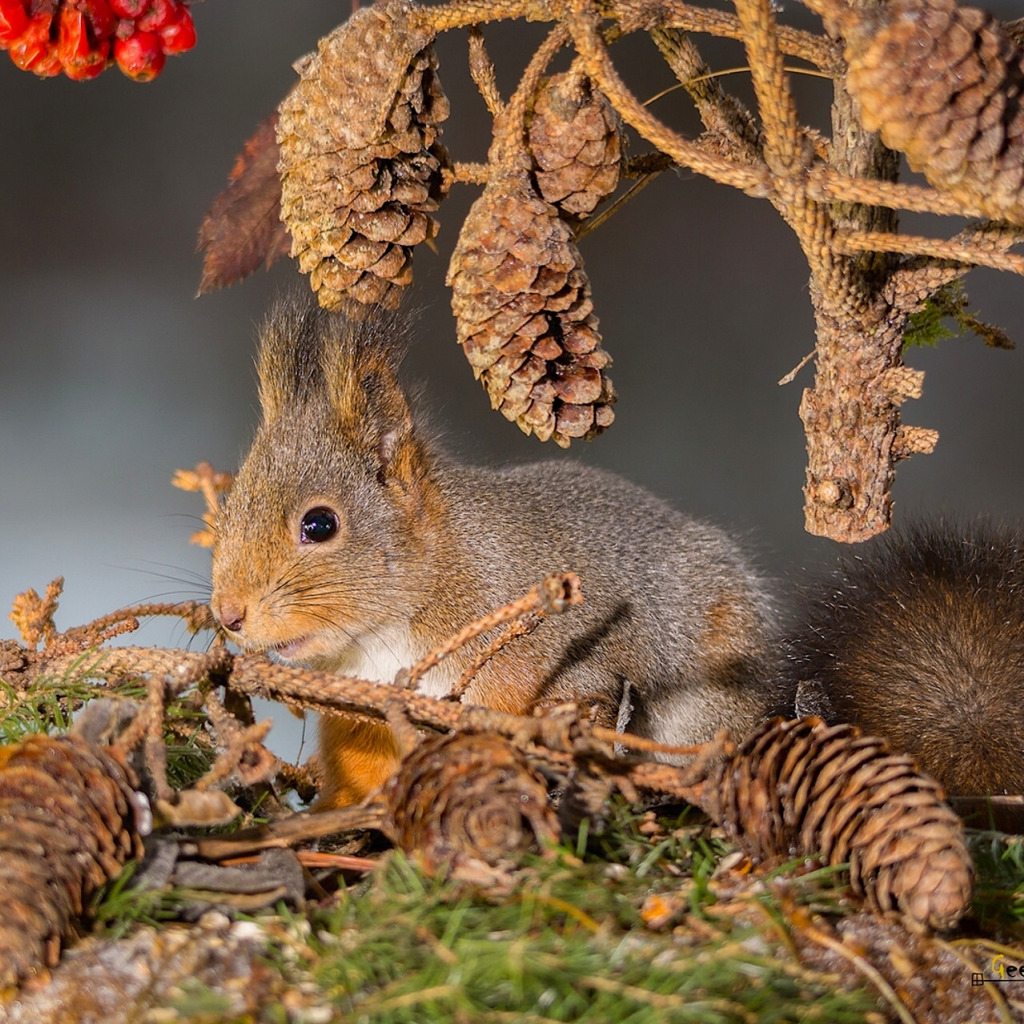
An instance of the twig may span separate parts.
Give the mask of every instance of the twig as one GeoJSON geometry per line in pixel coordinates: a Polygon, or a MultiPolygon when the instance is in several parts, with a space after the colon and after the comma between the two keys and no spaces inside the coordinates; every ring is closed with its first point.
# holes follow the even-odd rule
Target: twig
{"type": "Polygon", "coordinates": [[[214,621],[208,605],[200,600],[174,603],[144,603],[126,607],[98,618],[82,627],[78,627],[74,632],[98,632],[111,626],[132,619],[155,617],[177,617],[183,619],[191,633],[213,628],[214,621]]]}
{"type": "Polygon", "coordinates": [[[479,91],[492,118],[499,117],[505,106],[497,87],[494,66],[487,52],[482,31],[478,25],[473,25],[467,30],[469,53],[469,68],[471,76],[479,91]]]}
{"type": "Polygon", "coordinates": [[[447,186],[456,183],[485,185],[490,177],[490,165],[485,163],[471,162],[457,162],[450,168],[445,168],[442,173],[447,186]]]}
{"type": "Polygon", "coordinates": [[[370,803],[312,814],[296,814],[267,825],[236,831],[229,837],[204,839],[188,845],[203,859],[220,860],[227,857],[240,856],[266,848],[285,847],[298,843],[344,832],[378,828],[385,818],[386,812],[383,803],[370,803]]]}
{"type": "Polygon", "coordinates": [[[930,187],[869,178],[852,177],[824,164],[819,164],[809,170],[807,178],[807,195],[820,202],[848,202],[920,212],[959,216],[981,216],[980,211],[930,187]]]}
{"type": "Polygon", "coordinates": [[[801,359],[794,368],[776,382],[781,386],[786,385],[792,382],[803,367],[813,360],[815,354],[815,350],[811,350],[801,359]]]}
{"type": "Polygon", "coordinates": [[[627,202],[634,198],[644,188],[654,180],[657,175],[661,173],[661,168],[657,171],[646,173],[639,178],[611,203],[602,209],[600,213],[585,220],[575,229],[574,236],[577,242],[581,240],[608,221],[611,217],[620,211],[627,202]]]}
{"type": "Polygon", "coordinates": [[[152,677],[147,681],[147,699],[133,724],[124,732],[116,745],[126,752],[132,749],[141,739],[146,766],[151,777],[154,795],[157,801],[173,801],[174,791],[167,780],[167,750],[162,737],[162,731],[165,707],[163,679],[152,677]],[[133,735],[133,728],[138,725],[137,735],[133,735]]]}
{"type": "Polygon", "coordinates": [[[57,634],[54,617],[57,610],[64,583],[63,577],[57,577],[48,584],[44,596],[40,597],[36,591],[31,588],[19,594],[15,597],[9,617],[15,624],[26,644],[34,648],[41,640],[48,646],[57,634]]]}
{"type": "Polygon", "coordinates": [[[569,42],[569,34],[565,26],[558,24],[551,31],[535,52],[524,71],[515,91],[503,111],[502,119],[495,124],[495,133],[489,156],[491,167],[505,171],[522,170],[529,167],[530,159],[526,152],[526,115],[532,103],[542,77],[552,59],[569,42]]]}
{"type": "Polygon", "coordinates": [[[934,259],[949,260],[968,265],[985,266],[1018,274],[1024,274],[1024,256],[996,251],[954,239],[946,240],[901,234],[897,235],[884,232],[856,231],[837,231],[833,239],[836,251],[851,255],[862,252],[884,252],[926,256],[934,259]]]}
{"type": "Polygon", "coordinates": [[[764,130],[764,160],[776,175],[792,175],[808,160],[808,151],[783,63],[783,56],[778,44],[776,25],[768,0],[736,0],[735,4],[748,56],[750,71],[764,130]]]}
{"type": "Polygon", "coordinates": [[[707,131],[719,136],[725,145],[732,147],[748,161],[755,162],[762,158],[759,129],[750,112],[734,97],[726,92],[718,80],[710,76],[710,69],[689,37],[676,28],[658,28],[651,30],[651,37],[681,85],[692,99],[707,131]]]}
{"type": "Polygon", "coordinates": [[[243,785],[252,785],[266,780],[276,770],[277,760],[262,744],[273,723],[270,719],[244,727],[226,709],[211,689],[204,694],[204,705],[218,741],[224,748],[204,775],[191,788],[201,791],[213,788],[237,771],[243,785]],[[243,766],[243,759],[249,759],[251,763],[243,766]]]}
{"type": "Polygon", "coordinates": [[[540,624],[544,617],[534,613],[525,615],[513,621],[482,651],[476,656],[447,695],[448,699],[453,700],[461,699],[481,669],[502,650],[516,639],[530,635],[540,624]]]}
{"type": "Polygon", "coordinates": [[[590,0],[573,0],[571,12],[567,19],[574,41],[588,74],[594,79],[621,116],[649,142],[678,163],[721,183],[744,189],[750,194],[766,196],[770,186],[768,169],[762,166],[747,166],[711,153],[705,148],[678,135],[647,110],[625,85],[611,61],[599,30],[599,18],[590,0]]]}
{"type": "Polygon", "coordinates": [[[414,689],[421,678],[445,658],[478,636],[514,619],[529,615],[538,615],[542,618],[553,613],[559,613],[582,602],[579,578],[573,573],[561,573],[548,576],[524,596],[478,619],[423,657],[405,673],[401,673],[396,683],[404,688],[414,689]]]}
{"type": "Polygon", "coordinates": [[[204,461],[197,464],[193,470],[177,470],[172,479],[172,485],[186,491],[202,493],[207,508],[201,517],[205,525],[203,530],[193,533],[190,537],[190,542],[206,547],[212,547],[215,537],[216,520],[222,498],[232,486],[234,476],[228,472],[217,472],[209,462],[204,461]]]}
{"type": "Polygon", "coordinates": [[[551,22],[559,16],[558,3],[549,3],[544,0],[450,0],[450,2],[431,7],[426,6],[415,9],[409,17],[412,22],[430,26],[436,33],[501,20],[522,19],[528,21],[551,22]]]}
{"type": "MultiPolygon", "coordinates": [[[[740,20],[732,13],[695,6],[679,0],[661,0],[657,5],[641,0],[620,0],[610,7],[609,16],[618,18],[625,31],[671,28],[740,40],[744,38],[740,20]]],[[[821,35],[780,25],[778,29],[778,45],[783,54],[803,59],[831,75],[840,75],[844,66],[841,50],[835,43],[821,35]]]]}

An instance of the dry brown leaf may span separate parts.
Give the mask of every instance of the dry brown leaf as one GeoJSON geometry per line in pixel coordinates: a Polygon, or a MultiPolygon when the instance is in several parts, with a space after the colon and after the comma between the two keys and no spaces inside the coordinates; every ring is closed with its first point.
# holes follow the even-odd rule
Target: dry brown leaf
{"type": "Polygon", "coordinates": [[[229,176],[229,184],[214,200],[200,226],[197,248],[204,256],[199,295],[230,285],[253,272],[262,264],[268,267],[279,257],[289,253],[290,241],[286,228],[280,219],[281,183],[277,168],[279,153],[276,138],[277,112],[262,121],[237,158],[229,176]]]}

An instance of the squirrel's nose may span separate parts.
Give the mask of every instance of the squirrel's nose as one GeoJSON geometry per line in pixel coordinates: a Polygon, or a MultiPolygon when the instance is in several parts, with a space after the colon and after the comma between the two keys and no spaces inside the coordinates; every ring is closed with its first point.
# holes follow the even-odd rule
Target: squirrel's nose
{"type": "Polygon", "coordinates": [[[215,617],[224,628],[231,632],[238,632],[242,628],[246,614],[246,609],[244,603],[221,597],[215,597],[211,601],[211,609],[215,617]]]}

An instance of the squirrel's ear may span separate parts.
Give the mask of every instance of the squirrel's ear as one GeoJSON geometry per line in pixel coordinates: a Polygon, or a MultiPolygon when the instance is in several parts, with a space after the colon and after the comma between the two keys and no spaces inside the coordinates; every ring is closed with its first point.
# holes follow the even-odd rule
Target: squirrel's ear
{"type": "Polygon", "coordinates": [[[406,319],[384,311],[376,311],[358,322],[340,318],[327,326],[322,348],[324,382],[336,421],[344,437],[373,466],[380,481],[408,487],[415,481],[419,459],[410,407],[398,377],[398,368],[406,348],[409,324],[406,319]]]}
{"type": "Polygon", "coordinates": [[[391,369],[375,368],[363,374],[359,384],[365,402],[363,416],[353,426],[356,435],[362,438],[366,455],[376,463],[378,480],[382,483],[396,483],[405,488],[412,485],[417,475],[418,453],[415,443],[412,416],[406,397],[391,369]]]}
{"type": "Polygon", "coordinates": [[[273,422],[282,416],[286,410],[308,400],[315,391],[320,377],[320,345],[328,315],[306,296],[297,292],[279,297],[271,307],[260,327],[257,366],[259,382],[259,397],[265,423],[273,422]]]}

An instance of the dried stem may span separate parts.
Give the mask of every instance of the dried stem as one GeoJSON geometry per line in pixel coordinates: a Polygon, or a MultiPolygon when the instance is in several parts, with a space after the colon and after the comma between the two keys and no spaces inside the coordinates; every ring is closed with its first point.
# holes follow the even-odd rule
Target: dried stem
{"type": "Polygon", "coordinates": [[[769,0],[736,0],[736,8],[748,56],[752,79],[764,128],[764,158],[774,174],[788,176],[799,170],[809,157],[778,43],[775,20],[772,14],[769,0]]]}
{"type": "Polygon", "coordinates": [[[572,11],[567,20],[574,42],[589,76],[594,79],[621,116],[649,142],[678,163],[722,183],[731,185],[756,195],[767,195],[769,184],[768,168],[747,166],[714,154],[707,148],[686,139],[670,129],[644,107],[625,85],[611,61],[600,32],[600,19],[589,0],[573,0],[572,11]]]}
{"type": "Polygon", "coordinates": [[[820,202],[847,202],[919,212],[963,216],[980,216],[980,212],[930,187],[862,177],[853,177],[828,166],[819,164],[808,171],[807,195],[820,202]]]}
{"type": "Polygon", "coordinates": [[[901,998],[873,964],[855,950],[847,948],[845,944],[817,927],[805,925],[802,931],[806,937],[831,951],[849,963],[854,970],[865,976],[877,990],[903,1024],[915,1024],[915,1018],[901,998]]]}
{"type": "Polygon", "coordinates": [[[471,76],[479,91],[492,118],[496,118],[500,116],[505,106],[497,87],[494,66],[486,50],[483,34],[479,26],[473,25],[467,31],[469,51],[469,68],[471,76]]]}
{"type": "Polygon", "coordinates": [[[463,647],[476,637],[508,622],[530,616],[535,616],[541,619],[552,613],[558,613],[581,603],[583,599],[578,576],[573,573],[560,573],[548,576],[525,595],[467,625],[464,629],[422,658],[396,681],[402,687],[412,689],[416,687],[423,676],[448,656],[463,647]]]}
{"type": "MultiPolygon", "coordinates": [[[[694,6],[678,0],[662,0],[658,3],[651,3],[647,0],[620,0],[609,7],[608,16],[618,18],[624,31],[644,30],[649,31],[660,28],[673,28],[688,32],[708,33],[717,37],[744,40],[744,34],[739,18],[731,13],[694,6]]],[[[778,44],[783,54],[805,60],[828,74],[842,73],[843,63],[840,49],[830,40],[820,35],[779,25],[777,32],[778,44]]]]}
{"type": "Polygon", "coordinates": [[[480,25],[495,21],[519,19],[546,22],[554,21],[558,16],[559,4],[546,2],[542,0],[450,0],[450,2],[433,7],[424,7],[416,9],[411,18],[416,24],[428,26],[438,33],[454,29],[480,25]]]}
{"type": "Polygon", "coordinates": [[[705,128],[721,138],[723,146],[731,147],[752,163],[762,160],[760,132],[750,112],[733,97],[726,93],[720,82],[709,76],[711,70],[702,57],[691,39],[678,28],[654,28],[649,33],[671,69],[694,102],[705,128]]]}
{"type": "Polygon", "coordinates": [[[910,255],[920,255],[939,260],[948,260],[962,264],[965,270],[971,266],[986,266],[995,269],[1024,275],[1024,256],[996,251],[954,239],[947,241],[920,236],[866,231],[838,231],[834,238],[836,251],[852,255],[864,252],[883,252],[910,255]]]}

